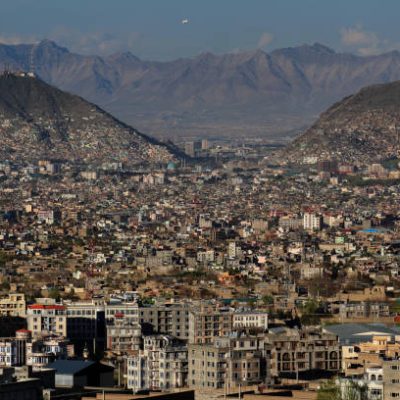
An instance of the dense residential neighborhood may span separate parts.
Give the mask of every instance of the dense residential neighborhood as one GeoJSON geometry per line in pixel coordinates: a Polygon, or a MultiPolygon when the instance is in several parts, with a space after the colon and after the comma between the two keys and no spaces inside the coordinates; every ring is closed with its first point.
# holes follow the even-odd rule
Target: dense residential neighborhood
{"type": "Polygon", "coordinates": [[[106,392],[110,399],[119,390],[120,395],[154,393],[172,393],[199,398],[250,391],[272,396],[290,390],[292,397],[305,390],[311,398],[317,398],[318,389],[332,382],[345,388],[349,383],[366,386],[370,399],[388,399],[400,389],[390,371],[399,367],[400,338],[399,266],[400,220],[398,208],[400,171],[397,159],[363,166],[336,161],[312,162],[293,165],[277,160],[275,148],[215,144],[207,142],[186,144],[182,151],[194,151],[192,160],[135,166],[121,164],[79,164],[43,158],[36,163],[9,161],[1,162],[0,280],[1,284],[0,315],[0,352],[1,382],[8,385],[31,385],[38,398],[68,398],[106,392]]]}

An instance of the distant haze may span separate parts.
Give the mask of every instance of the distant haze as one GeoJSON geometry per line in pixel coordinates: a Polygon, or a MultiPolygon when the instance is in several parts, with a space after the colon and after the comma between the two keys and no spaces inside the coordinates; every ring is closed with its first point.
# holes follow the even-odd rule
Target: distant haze
{"type": "Polygon", "coordinates": [[[79,55],[46,39],[36,45],[0,45],[0,68],[6,66],[14,70],[33,70],[44,80],[62,89],[77,94],[99,105],[114,115],[145,133],[178,141],[188,137],[238,137],[255,136],[283,140],[287,140],[305,130],[328,106],[370,84],[391,82],[400,79],[400,52],[393,51],[379,55],[362,56],[336,52],[330,48],[318,43],[289,48],[278,49],[268,53],[261,50],[256,50],[219,55],[204,53],[196,57],[163,62],[155,62],[143,60],[128,52],[120,52],[105,57],[79,55]]]}

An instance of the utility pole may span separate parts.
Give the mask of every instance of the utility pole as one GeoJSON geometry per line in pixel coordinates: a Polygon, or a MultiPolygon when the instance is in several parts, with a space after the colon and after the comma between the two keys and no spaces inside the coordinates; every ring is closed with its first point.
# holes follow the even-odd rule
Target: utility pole
{"type": "Polygon", "coordinates": [[[35,53],[37,46],[37,44],[33,44],[31,48],[30,54],[29,65],[29,72],[35,74],[36,67],[35,64],[35,53]]]}
{"type": "Polygon", "coordinates": [[[287,297],[287,301],[289,302],[290,294],[290,287],[291,281],[290,283],[291,273],[291,266],[288,262],[287,267],[287,279],[286,288],[287,294],[286,292],[287,297]]]}
{"type": "Polygon", "coordinates": [[[294,357],[295,359],[296,377],[296,383],[300,382],[299,381],[299,370],[298,361],[297,352],[298,342],[296,342],[294,357]]]}

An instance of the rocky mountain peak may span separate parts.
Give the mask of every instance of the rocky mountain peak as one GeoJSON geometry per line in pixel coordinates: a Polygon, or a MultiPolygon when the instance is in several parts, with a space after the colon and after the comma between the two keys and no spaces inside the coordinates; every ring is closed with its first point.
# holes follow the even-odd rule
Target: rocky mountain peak
{"type": "Polygon", "coordinates": [[[127,125],[122,123],[109,114],[94,105],[75,95],[60,90],[47,84],[30,73],[5,73],[0,76],[0,160],[13,159],[19,162],[36,161],[41,158],[54,158],[77,162],[92,163],[100,163],[110,161],[116,161],[128,164],[151,162],[168,161],[176,156],[175,149],[141,133],[127,125]]]}
{"type": "Polygon", "coordinates": [[[306,157],[315,157],[320,160],[333,159],[358,164],[364,164],[392,157],[397,156],[400,150],[399,134],[400,130],[400,80],[391,83],[368,86],[336,103],[325,111],[313,125],[290,145],[286,151],[286,156],[292,161],[301,163],[306,157]]]}

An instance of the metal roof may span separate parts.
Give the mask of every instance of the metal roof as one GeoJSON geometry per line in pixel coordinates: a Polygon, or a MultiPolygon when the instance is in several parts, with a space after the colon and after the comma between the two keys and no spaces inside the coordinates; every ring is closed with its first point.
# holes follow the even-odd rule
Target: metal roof
{"type": "Polygon", "coordinates": [[[72,360],[57,360],[47,365],[48,369],[49,368],[55,369],[57,374],[62,374],[66,375],[70,374],[73,375],[80,372],[85,369],[95,364],[96,363],[92,361],[72,360]]]}
{"type": "Polygon", "coordinates": [[[396,327],[390,327],[384,324],[378,323],[369,323],[364,324],[352,323],[346,324],[338,324],[326,326],[324,327],[324,331],[336,334],[339,338],[340,343],[343,345],[350,345],[372,340],[372,336],[385,335],[389,335],[393,337],[400,334],[400,329],[396,327]]]}

